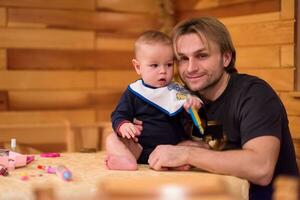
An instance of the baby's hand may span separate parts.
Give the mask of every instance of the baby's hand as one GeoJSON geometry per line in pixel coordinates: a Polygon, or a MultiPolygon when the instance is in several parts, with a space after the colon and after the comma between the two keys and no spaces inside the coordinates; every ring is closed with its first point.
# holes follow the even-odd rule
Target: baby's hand
{"type": "Polygon", "coordinates": [[[202,101],[198,97],[190,95],[191,96],[188,96],[187,100],[184,104],[183,106],[186,111],[189,112],[189,108],[192,108],[190,107],[197,109],[195,110],[199,110],[200,109],[202,105],[202,101]]]}
{"type": "Polygon", "coordinates": [[[132,139],[137,142],[137,140],[136,136],[139,135],[140,132],[133,123],[127,122],[125,123],[124,123],[120,126],[118,132],[119,130],[119,132],[123,138],[132,139]]]}

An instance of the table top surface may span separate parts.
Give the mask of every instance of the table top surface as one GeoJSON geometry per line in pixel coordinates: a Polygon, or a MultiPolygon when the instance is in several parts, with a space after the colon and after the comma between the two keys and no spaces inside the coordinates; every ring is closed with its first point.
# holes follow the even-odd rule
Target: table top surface
{"type": "Polygon", "coordinates": [[[97,189],[99,188],[99,183],[114,180],[131,180],[135,178],[154,177],[168,177],[175,180],[181,177],[182,178],[188,180],[195,178],[203,180],[203,182],[217,178],[223,181],[228,185],[230,190],[238,196],[242,196],[244,200],[247,196],[248,185],[247,181],[235,177],[212,174],[195,170],[182,172],[174,171],[164,171],[162,172],[151,170],[148,165],[139,165],[139,169],[136,171],[114,171],[105,169],[104,164],[104,152],[99,152],[97,153],[71,153],[61,154],[61,157],[53,158],[43,158],[38,155],[35,155],[35,161],[26,166],[11,171],[9,176],[6,177],[0,176],[0,199],[20,199],[29,200],[34,199],[33,189],[37,187],[44,187],[49,185],[54,188],[56,195],[58,199],[93,199],[97,193],[97,189]],[[73,179],[70,183],[63,180],[54,174],[47,173],[42,170],[37,168],[38,165],[53,166],[64,165],[72,171],[73,179]],[[24,175],[28,177],[28,180],[21,180],[24,175]]]}

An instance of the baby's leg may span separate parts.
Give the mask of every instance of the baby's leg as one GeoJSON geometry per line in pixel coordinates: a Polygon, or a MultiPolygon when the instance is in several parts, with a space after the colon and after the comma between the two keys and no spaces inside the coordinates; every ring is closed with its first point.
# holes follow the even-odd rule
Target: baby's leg
{"type": "Polygon", "coordinates": [[[106,137],[106,150],[107,154],[105,163],[106,163],[107,168],[113,170],[137,170],[137,158],[140,156],[142,149],[141,145],[131,140],[120,138],[114,133],[112,133],[106,137]]]}

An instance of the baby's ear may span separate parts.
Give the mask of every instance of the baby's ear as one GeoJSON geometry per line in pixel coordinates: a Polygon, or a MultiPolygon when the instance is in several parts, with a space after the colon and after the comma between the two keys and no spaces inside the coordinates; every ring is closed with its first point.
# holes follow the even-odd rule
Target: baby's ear
{"type": "Polygon", "coordinates": [[[139,63],[136,59],[132,59],[132,63],[138,75],[140,75],[140,64],[139,63]]]}

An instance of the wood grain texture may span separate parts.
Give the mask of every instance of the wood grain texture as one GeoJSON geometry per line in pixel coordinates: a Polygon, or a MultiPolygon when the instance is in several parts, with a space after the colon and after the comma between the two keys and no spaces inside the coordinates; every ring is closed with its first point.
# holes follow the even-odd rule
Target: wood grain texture
{"type": "Polygon", "coordinates": [[[238,70],[241,72],[257,76],[263,79],[269,83],[276,91],[293,91],[294,89],[294,68],[289,68],[271,69],[254,69],[242,68],[238,70]]]}
{"type": "Polygon", "coordinates": [[[0,70],[8,69],[7,68],[7,55],[6,51],[7,53],[6,49],[0,49],[0,70]]]}
{"type": "Polygon", "coordinates": [[[97,88],[106,89],[112,89],[120,91],[121,90],[122,91],[126,89],[129,83],[130,83],[138,79],[139,77],[134,70],[113,70],[115,71],[109,70],[103,70],[97,72],[97,88]]]}
{"type": "Polygon", "coordinates": [[[6,28],[7,29],[0,28],[0,48],[34,48],[57,49],[93,49],[94,45],[95,37],[93,32],[85,31],[76,31],[58,30],[36,29],[28,29],[6,28]]]}
{"type": "Polygon", "coordinates": [[[280,97],[282,100],[284,104],[286,109],[289,116],[293,115],[300,116],[300,98],[298,97],[294,97],[288,93],[282,93],[281,92],[280,97]]]}
{"type": "Polygon", "coordinates": [[[292,44],[294,41],[294,23],[291,19],[286,21],[280,21],[261,23],[250,24],[232,25],[228,26],[229,31],[233,39],[235,46],[265,45],[286,44],[292,44]]]}
{"type": "Polygon", "coordinates": [[[0,7],[0,27],[2,27],[6,26],[7,22],[7,16],[6,16],[7,14],[6,9],[1,7],[0,7]]]}
{"type": "MultiPolygon", "coordinates": [[[[289,121],[289,127],[293,138],[296,139],[300,139],[300,115],[296,116],[289,115],[291,116],[288,117],[289,121]]],[[[299,153],[300,155],[300,152],[299,153]]]]}
{"type": "Polygon", "coordinates": [[[83,71],[33,71],[27,70],[23,71],[19,71],[0,71],[0,89],[9,90],[14,90],[47,89],[55,90],[70,89],[94,89],[96,85],[95,72],[83,71]]]}
{"type": "Polygon", "coordinates": [[[95,0],[83,0],[85,1],[79,0],[53,0],[49,1],[41,0],[0,0],[0,6],[15,7],[19,7],[38,8],[42,8],[61,9],[66,9],[91,10],[95,10],[95,0]]]}
{"type": "Polygon", "coordinates": [[[34,91],[27,90],[25,91],[9,91],[10,109],[15,110],[53,110],[73,109],[92,108],[92,107],[101,109],[107,107],[111,107],[115,106],[121,95],[122,91],[100,90],[77,90],[47,91],[48,90],[34,91]]]}
{"type": "Polygon", "coordinates": [[[43,24],[47,27],[55,28],[76,29],[85,29],[101,31],[112,32],[120,31],[125,32],[141,32],[147,29],[157,29],[161,26],[161,22],[157,16],[153,15],[145,14],[123,13],[92,11],[61,10],[45,9],[32,9],[16,8],[8,9],[8,26],[20,26],[24,27],[26,24],[29,28],[31,24],[43,24]]]}
{"type": "Polygon", "coordinates": [[[240,16],[243,15],[257,14],[271,12],[280,11],[280,0],[264,0],[260,1],[256,1],[237,4],[235,4],[220,6],[212,8],[203,9],[195,10],[189,10],[176,13],[177,15],[178,20],[180,20],[198,17],[203,16],[226,17],[240,16]]]}
{"type": "Polygon", "coordinates": [[[136,0],[129,0],[123,1],[125,0],[112,0],[114,1],[108,0],[97,0],[97,9],[100,10],[107,10],[120,12],[139,13],[149,13],[158,14],[160,11],[160,1],[154,0],[142,0],[144,1],[136,0]]]}
{"type": "MultiPolygon", "coordinates": [[[[296,12],[295,6],[295,2],[297,1],[293,0],[281,0],[281,10],[280,14],[281,19],[294,19],[295,17],[295,10],[296,12]]],[[[299,10],[298,11],[299,13],[299,10]]]]}
{"type": "Polygon", "coordinates": [[[280,67],[280,46],[276,45],[272,45],[270,46],[265,46],[245,47],[240,47],[236,49],[237,55],[237,60],[236,66],[239,68],[245,68],[243,67],[252,68],[257,68],[276,67],[280,67]]]}
{"type": "Polygon", "coordinates": [[[95,123],[96,117],[95,110],[91,109],[77,109],[75,110],[61,110],[51,111],[47,110],[41,111],[43,110],[35,111],[16,111],[0,112],[0,125],[11,125],[26,124],[30,125],[49,124],[55,124],[67,121],[73,124],[95,123]]]}
{"type": "Polygon", "coordinates": [[[219,20],[227,26],[232,25],[244,24],[253,23],[266,22],[275,21],[279,21],[280,19],[280,12],[271,12],[269,13],[254,14],[239,16],[229,17],[219,18],[219,20]]]}
{"type": "Polygon", "coordinates": [[[122,35],[117,33],[115,34],[108,34],[99,33],[96,37],[96,48],[99,50],[108,50],[127,51],[133,51],[134,47],[134,43],[137,37],[137,35],[122,35]]]}
{"type": "MultiPolygon", "coordinates": [[[[98,69],[108,69],[112,70],[129,69],[133,69],[131,62],[133,55],[133,51],[105,50],[56,50],[34,49],[7,49],[7,68],[12,70],[16,70],[24,69],[28,70],[32,69],[45,70],[65,70],[98,69]]],[[[1,50],[0,53],[1,56],[1,50]]]]}
{"type": "Polygon", "coordinates": [[[184,1],[174,1],[174,3],[176,7],[177,12],[183,11],[194,10],[199,10],[208,8],[212,8],[226,6],[230,6],[238,4],[255,2],[259,0],[227,0],[223,1],[217,0],[186,0],[184,1]]]}
{"type": "Polygon", "coordinates": [[[280,56],[281,60],[280,66],[281,65],[283,67],[293,67],[295,66],[294,59],[294,46],[292,45],[284,45],[282,46],[281,47],[281,55],[280,53],[281,57],[280,56]]]}

